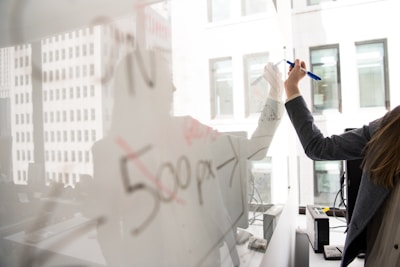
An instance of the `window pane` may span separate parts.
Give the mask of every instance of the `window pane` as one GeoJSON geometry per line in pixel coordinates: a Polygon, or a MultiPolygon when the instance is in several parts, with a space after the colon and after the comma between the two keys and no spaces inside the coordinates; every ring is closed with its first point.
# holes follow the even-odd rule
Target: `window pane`
{"type": "Polygon", "coordinates": [[[267,10],[267,0],[243,0],[242,5],[243,3],[243,8],[242,12],[244,16],[249,15],[266,12],[267,10]]]}
{"type": "Polygon", "coordinates": [[[331,2],[335,0],[308,0],[307,3],[307,5],[315,5],[325,2],[331,2]]]}
{"type": "Polygon", "coordinates": [[[231,12],[232,4],[233,0],[209,0],[209,22],[214,22],[229,19],[231,16],[231,12]]]}
{"type": "Polygon", "coordinates": [[[260,54],[254,54],[245,56],[244,60],[245,70],[245,74],[246,102],[246,115],[257,113],[261,111],[265,103],[269,90],[269,84],[262,76],[264,71],[264,67],[269,60],[269,56],[268,53],[262,53],[260,54]]]}
{"type": "Polygon", "coordinates": [[[259,205],[262,204],[268,204],[272,202],[271,195],[272,195],[271,188],[272,163],[272,157],[267,157],[262,160],[258,161],[250,161],[250,178],[248,191],[249,197],[249,203],[259,205]]]}
{"type": "Polygon", "coordinates": [[[313,49],[311,51],[311,68],[313,72],[322,78],[322,81],[316,82],[312,84],[313,90],[313,107],[315,112],[321,111],[327,109],[339,109],[339,88],[338,65],[339,67],[338,58],[338,48],[334,47],[333,48],[313,49]]]}
{"type": "Polygon", "coordinates": [[[385,75],[384,52],[384,43],[372,43],[370,44],[357,45],[356,49],[357,51],[357,65],[359,81],[360,99],[360,107],[385,107],[385,75]]]}
{"type": "Polygon", "coordinates": [[[331,207],[333,206],[338,207],[340,203],[340,198],[336,199],[336,204],[335,202],[335,198],[340,189],[340,177],[342,173],[342,161],[314,161],[314,168],[314,203],[317,205],[321,205],[331,207]]]}
{"type": "Polygon", "coordinates": [[[229,115],[233,115],[233,98],[232,75],[232,61],[229,57],[229,59],[225,59],[215,60],[211,62],[211,66],[212,82],[211,86],[212,94],[212,113],[213,117],[218,116],[229,115]]]}

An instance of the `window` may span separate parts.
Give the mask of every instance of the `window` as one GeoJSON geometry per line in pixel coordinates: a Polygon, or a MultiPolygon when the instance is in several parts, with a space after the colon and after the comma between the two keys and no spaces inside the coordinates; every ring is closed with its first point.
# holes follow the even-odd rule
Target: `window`
{"type": "Polygon", "coordinates": [[[307,0],[307,5],[317,5],[324,2],[331,2],[336,0],[307,0]]]}
{"type": "Polygon", "coordinates": [[[313,111],[318,113],[328,109],[336,109],[341,112],[340,73],[339,49],[337,45],[330,46],[311,48],[310,54],[311,56],[311,71],[321,77],[323,81],[314,82],[312,83],[313,101],[313,111]]]}
{"type": "Polygon", "coordinates": [[[224,58],[222,59],[215,59],[210,61],[211,93],[211,113],[213,118],[221,116],[233,116],[233,97],[232,74],[232,58],[224,58]]]}
{"type": "Polygon", "coordinates": [[[97,141],[96,140],[96,131],[95,130],[91,130],[91,137],[93,142],[97,141]]]}
{"type": "Polygon", "coordinates": [[[388,81],[387,73],[388,73],[387,67],[386,44],[386,40],[377,40],[368,42],[356,43],[356,50],[358,78],[359,85],[360,107],[364,108],[367,107],[384,107],[388,110],[390,107],[388,81]]]}
{"type": "Polygon", "coordinates": [[[272,176],[272,166],[273,166],[271,157],[267,157],[263,159],[255,161],[249,161],[250,166],[249,183],[249,202],[256,205],[263,204],[267,204],[272,202],[271,180],[272,176]]]}
{"type": "Polygon", "coordinates": [[[338,207],[340,203],[339,197],[335,198],[341,188],[341,176],[343,173],[343,161],[314,161],[314,204],[319,205],[331,207],[338,207]]]}
{"type": "Polygon", "coordinates": [[[244,16],[249,15],[261,13],[263,13],[267,11],[267,0],[242,0],[242,13],[244,16]]]}
{"type": "Polygon", "coordinates": [[[80,77],[80,66],[76,66],[76,72],[75,77],[78,78],[80,77]]]}
{"type": "Polygon", "coordinates": [[[228,19],[231,18],[234,1],[232,0],[208,0],[208,21],[211,22],[215,22],[228,19]]]}
{"type": "Polygon", "coordinates": [[[269,90],[269,84],[262,76],[264,71],[264,67],[268,61],[269,57],[268,53],[259,53],[257,54],[246,55],[244,58],[245,84],[246,114],[247,116],[251,114],[258,113],[263,109],[269,90]]]}

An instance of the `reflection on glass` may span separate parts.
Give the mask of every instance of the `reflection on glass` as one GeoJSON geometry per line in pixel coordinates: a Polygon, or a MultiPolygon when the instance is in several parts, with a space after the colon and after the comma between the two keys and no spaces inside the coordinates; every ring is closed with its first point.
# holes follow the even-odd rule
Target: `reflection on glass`
{"type": "MultiPolygon", "coordinates": [[[[90,236],[95,237],[94,224],[102,225],[102,217],[90,221],[92,211],[86,208],[92,205],[89,193],[94,185],[92,148],[93,144],[105,136],[110,128],[113,106],[113,93],[111,87],[114,67],[119,60],[135,47],[136,18],[130,15],[111,20],[104,19],[101,24],[83,27],[69,31],[52,34],[31,42],[0,48],[0,215],[0,266],[41,266],[55,256],[42,253],[39,246],[51,247],[56,251],[73,243],[61,236],[63,232],[73,233],[71,239],[90,236]],[[9,247],[10,242],[28,244],[28,246],[9,247]],[[55,236],[60,237],[61,243],[56,241],[55,236]]],[[[166,51],[171,49],[170,24],[169,18],[158,9],[146,8],[147,46],[162,48],[166,51]]],[[[94,266],[104,266],[104,259],[100,252],[87,254],[84,258],[94,266]]],[[[62,254],[56,259],[68,265],[68,256],[62,254]]]]}
{"type": "Polygon", "coordinates": [[[269,53],[256,53],[258,54],[245,55],[244,58],[245,78],[246,84],[245,83],[246,91],[246,110],[247,108],[246,114],[248,115],[260,112],[265,104],[265,100],[268,94],[269,90],[269,85],[267,81],[262,77],[263,75],[265,63],[269,61],[269,53]]]}
{"type": "Polygon", "coordinates": [[[251,162],[251,173],[249,176],[250,181],[248,190],[249,192],[249,200],[250,204],[262,206],[268,204],[272,203],[271,195],[272,163],[272,157],[267,157],[260,161],[255,161],[251,162]]]}
{"type": "MultiPolygon", "coordinates": [[[[115,74],[115,65],[128,53],[137,48],[138,25],[135,17],[130,15],[116,18],[99,17],[89,19],[96,22],[56,32],[49,32],[37,39],[18,42],[9,47],[0,47],[0,246],[0,265],[13,266],[16,261],[22,266],[39,266],[68,264],[76,259],[70,249],[83,251],[82,266],[105,266],[105,260],[100,248],[87,252],[92,246],[75,247],[71,245],[76,238],[92,244],[99,240],[94,225],[103,226],[108,217],[94,217],[91,207],[104,208],[89,195],[93,188],[99,184],[94,178],[94,168],[93,145],[107,136],[111,130],[114,105],[113,78],[115,74]],[[55,253],[41,253],[50,247],[55,253]]],[[[243,51],[238,51],[229,57],[211,60],[212,78],[213,115],[217,117],[232,117],[234,112],[233,91],[233,69],[232,58],[240,54],[238,62],[242,59],[243,51]]],[[[167,58],[171,56],[171,19],[167,0],[145,9],[144,19],[145,38],[143,42],[147,48],[156,48],[161,50],[167,58]]],[[[269,59],[266,52],[259,54],[249,54],[246,71],[240,64],[240,75],[248,77],[250,99],[247,105],[251,110],[247,113],[258,113],[265,101],[268,91],[266,82],[249,86],[252,80],[262,74],[263,66],[269,59]]],[[[259,203],[271,203],[271,158],[259,163],[254,163],[253,180],[259,203]]],[[[240,15],[240,3],[236,2],[232,9],[232,1],[212,1],[212,22],[230,18],[233,8],[236,15],[240,15]]],[[[246,1],[245,14],[265,12],[267,0],[259,1],[246,1]]],[[[189,138],[200,138],[209,133],[200,129],[195,123],[188,131],[189,138]]],[[[202,172],[212,165],[203,161],[196,171],[216,182],[213,173],[202,172]]],[[[168,161],[162,169],[164,179],[175,178],[169,171],[170,166],[168,161]]],[[[176,163],[182,172],[179,177],[184,182],[186,161],[176,163]]],[[[128,170],[134,169],[136,161],[132,160],[136,153],[130,153],[128,170]]],[[[146,154],[152,147],[139,145],[144,149],[135,152],[146,154]]],[[[118,227],[125,227],[118,217],[113,219],[118,227]]],[[[156,105],[149,107],[149,114],[160,107],[156,105]]],[[[269,49],[274,50],[271,39],[267,39],[269,49]]],[[[134,190],[150,193],[143,189],[140,184],[134,190]]],[[[274,113],[268,117],[272,122],[278,114],[274,113]]],[[[266,50],[265,39],[260,45],[266,50]]],[[[232,226],[224,223],[224,230],[232,226]]],[[[128,121],[135,116],[127,114],[128,121]]],[[[249,122],[250,128],[257,122],[249,122]]],[[[19,17],[10,20],[19,22],[19,17]]],[[[241,90],[247,87],[240,83],[241,90]]],[[[139,135],[142,129],[135,129],[139,135]]],[[[179,187],[187,187],[182,182],[179,187]]],[[[139,92],[131,91],[132,96],[139,92]]],[[[251,53],[258,49],[245,51],[251,53]]],[[[25,12],[23,8],[17,14],[25,12]]],[[[263,27],[267,23],[261,20],[263,27]]],[[[110,180],[116,178],[110,174],[110,180]]],[[[143,120],[146,125],[151,122],[143,120]]]]}
{"type": "Polygon", "coordinates": [[[211,87],[213,99],[212,107],[212,111],[213,117],[233,115],[233,101],[232,68],[232,61],[230,57],[226,59],[219,59],[211,60],[210,67],[212,75],[211,77],[212,81],[211,87]]]}

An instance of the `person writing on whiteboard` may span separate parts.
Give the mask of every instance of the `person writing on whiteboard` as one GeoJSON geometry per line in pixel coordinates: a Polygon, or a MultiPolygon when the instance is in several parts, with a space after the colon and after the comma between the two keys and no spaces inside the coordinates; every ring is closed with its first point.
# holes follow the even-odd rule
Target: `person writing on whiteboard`
{"type": "Polygon", "coordinates": [[[314,123],[313,117],[299,89],[299,81],[307,74],[301,69],[306,69],[305,62],[297,59],[293,67],[289,68],[288,77],[284,83],[287,99],[285,105],[288,115],[295,129],[306,154],[310,158],[314,160],[346,160],[363,159],[362,167],[363,171],[359,191],[351,220],[349,224],[342,259],[341,266],[348,266],[361,251],[366,253],[365,266],[400,266],[400,215],[399,211],[400,195],[400,187],[398,181],[400,174],[400,105],[388,112],[383,117],[373,121],[363,127],[328,137],[325,137],[314,123]]]}

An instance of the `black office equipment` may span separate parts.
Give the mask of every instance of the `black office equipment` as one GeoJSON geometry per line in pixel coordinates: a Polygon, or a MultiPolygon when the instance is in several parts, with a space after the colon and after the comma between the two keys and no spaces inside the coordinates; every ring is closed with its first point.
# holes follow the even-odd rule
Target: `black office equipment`
{"type": "MultiPolygon", "coordinates": [[[[345,161],[346,183],[347,206],[346,211],[346,216],[347,224],[349,224],[354,208],[359,188],[361,180],[362,173],[361,164],[363,160],[364,159],[359,159],[355,160],[349,160],[345,161]]],[[[348,128],[344,131],[349,131],[353,129],[354,128],[348,128]]]]}
{"type": "Polygon", "coordinates": [[[311,205],[307,205],[306,213],[307,227],[307,234],[310,242],[315,252],[319,253],[323,252],[324,245],[329,245],[329,219],[328,217],[321,207],[311,205]]]}

